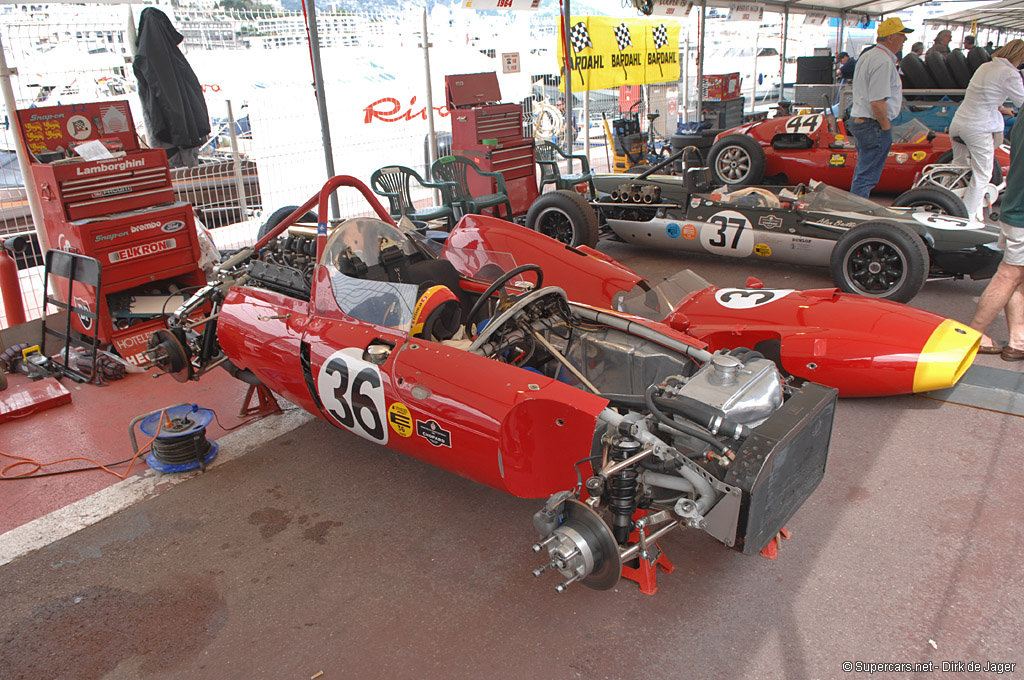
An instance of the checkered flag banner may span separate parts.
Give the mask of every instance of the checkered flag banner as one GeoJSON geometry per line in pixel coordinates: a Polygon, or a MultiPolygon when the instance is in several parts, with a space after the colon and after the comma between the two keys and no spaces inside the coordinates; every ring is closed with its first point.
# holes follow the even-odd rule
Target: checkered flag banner
{"type": "Polygon", "coordinates": [[[653,35],[653,39],[656,49],[660,49],[669,43],[666,25],[662,24],[657,26],[653,27],[652,31],[653,35]]]}
{"type": "Polygon", "coordinates": [[[628,26],[624,23],[622,23],[614,29],[614,32],[618,46],[618,49],[621,51],[627,47],[632,46],[631,38],[628,26]]]}
{"type": "MultiPolygon", "coordinates": [[[[663,24],[652,27],[653,41],[656,49],[659,49],[667,45],[669,41],[667,27],[663,24]]],[[[663,71],[662,64],[659,60],[658,64],[660,73],[663,77],[663,71]]]]}
{"type": "Polygon", "coordinates": [[[583,22],[579,22],[570,29],[570,40],[572,48],[575,53],[579,53],[582,49],[593,46],[586,24],[583,22]]]}

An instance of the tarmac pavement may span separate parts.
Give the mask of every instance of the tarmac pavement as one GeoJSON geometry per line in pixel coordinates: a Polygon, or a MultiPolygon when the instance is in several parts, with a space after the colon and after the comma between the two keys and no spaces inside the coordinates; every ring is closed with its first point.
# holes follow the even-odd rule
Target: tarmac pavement
{"type": "MultiPolygon", "coordinates": [[[[660,544],[677,569],[659,576],[659,592],[646,597],[628,580],[602,593],[575,584],[558,596],[555,577],[531,577],[541,560],[529,550],[536,537],[530,518],[542,503],[508,496],[313,421],[66,538],[0,566],[0,678],[315,678],[488,678],[868,678],[865,666],[846,674],[843,663],[950,664],[1024,664],[1024,584],[1019,577],[1024,534],[1022,418],[916,396],[840,401],[826,477],[788,526],[794,532],[775,561],[735,553],[699,531],[675,532],[660,544]]],[[[601,249],[654,278],[688,265],[718,285],[741,285],[747,274],[760,275],[771,288],[828,286],[824,271],[659,254],[620,244],[602,244],[601,249]]],[[[968,321],[984,282],[930,282],[915,304],[968,321]]],[[[1019,372],[1023,367],[986,356],[985,365],[1019,372]]],[[[995,338],[1005,340],[1005,326],[991,329],[995,338]]]]}

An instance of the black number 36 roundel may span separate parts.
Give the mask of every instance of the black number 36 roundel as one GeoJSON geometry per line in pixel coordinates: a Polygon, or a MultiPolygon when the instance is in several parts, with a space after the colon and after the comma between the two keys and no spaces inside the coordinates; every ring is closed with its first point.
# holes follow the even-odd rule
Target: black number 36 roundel
{"type": "Polygon", "coordinates": [[[317,390],[326,411],[339,424],[359,436],[381,444],[387,444],[388,430],[385,424],[386,406],[382,379],[378,367],[362,360],[360,350],[350,348],[337,351],[328,358],[320,369],[317,380],[317,390]]]}

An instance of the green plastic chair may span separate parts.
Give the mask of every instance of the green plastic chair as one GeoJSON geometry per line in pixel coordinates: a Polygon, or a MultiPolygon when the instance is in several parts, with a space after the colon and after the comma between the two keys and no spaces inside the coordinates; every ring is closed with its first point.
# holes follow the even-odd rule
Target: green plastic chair
{"type": "Polygon", "coordinates": [[[387,166],[374,171],[371,176],[371,185],[375,193],[388,199],[390,215],[397,219],[403,215],[412,220],[424,221],[445,218],[449,229],[454,226],[455,216],[451,198],[452,186],[444,182],[427,182],[416,172],[410,168],[402,166],[387,166]],[[420,186],[430,189],[438,189],[441,193],[443,205],[416,209],[410,193],[413,179],[420,186]]]}
{"type": "Polygon", "coordinates": [[[540,192],[543,193],[545,185],[554,184],[557,190],[575,190],[575,186],[585,181],[588,185],[591,197],[596,196],[596,188],[594,184],[588,158],[584,155],[572,155],[565,152],[557,145],[549,141],[544,141],[536,148],[536,161],[541,170],[540,192]],[[560,167],[560,160],[572,159],[580,163],[581,172],[562,175],[560,167]]]}
{"type": "Polygon", "coordinates": [[[512,219],[512,210],[504,178],[500,173],[481,170],[471,159],[459,156],[445,156],[435,161],[431,168],[432,176],[449,184],[452,190],[452,202],[458,205],[464,214],[480,214],[484,210],[490,208],[495,215],[499,217],[497,206],[505,205],[506,219],[512,219]],[[498,189],[497,193],[473,196],[469,188],[469,171],[477,175],[494,179],[498,189]]]}

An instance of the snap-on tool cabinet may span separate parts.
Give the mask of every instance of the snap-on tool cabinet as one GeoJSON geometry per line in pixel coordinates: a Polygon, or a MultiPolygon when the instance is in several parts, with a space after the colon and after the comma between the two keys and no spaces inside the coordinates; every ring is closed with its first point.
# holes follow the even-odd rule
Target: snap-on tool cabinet
{"type": "MultiPolygon", "coordinates": [[[[204,285],[205,276],[198,266],[200,252],[192,208],[188,203],[176,202],[165,151],[141,149],[127,101],[111,101],[19,110],[18,121],[28,149],[33,154],[32,179],[38,190],[44,219],[43,227],[51,247],[79,253],[99,260],[102,274],[101,289],[77,284],[72,289],[75,305],[98,312],[99,341],[113,343],[125,358],[136,363],[153,328],[163,326],[159,313],[174,311],[173,301],[154,312],[152,304],[136,306],[139,300],[159,300],[184,288],[204,285]],[[117,157],[87,162],[70,151],[80,143],[97,140],[117,157]]],[[[92,336],[91,320],[71,314],[72,329],[92,336]]]]}
{"type": "MultiPolygon", "coordinates": [[[[496,72],[450,75],[445,77],[447,103],[452,119],[452,154],[471,158],[481,170],[501,173],[504,178],[514,214],[524,214],[538,196],[538,186],[534,160],[535,146],[533,138],[524,136],[521,105],[513,103],[498,103],[501,97],[496,72]]],[[[474,176],[470,173],[470,189],[476,196],[494,193],[498,190],[492,178],[474,176]]]]}

